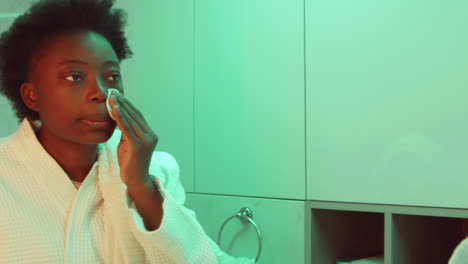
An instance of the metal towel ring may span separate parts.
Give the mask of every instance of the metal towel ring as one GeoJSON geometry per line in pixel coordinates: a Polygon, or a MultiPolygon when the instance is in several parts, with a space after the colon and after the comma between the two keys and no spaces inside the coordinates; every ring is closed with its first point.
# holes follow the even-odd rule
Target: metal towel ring
{"type": "Polygon", "coordinates": [[[237,214],[230,217],[223,223],[218,233],[218,235],[217,244],[220,246],[221,237],[222,231],[226,223],[230,221],[233,218],[239,218],[244,224],[249,222],[254,226],[256,230],[259,243],[259,245],[256,258],[255,259],[255,263],[257,263],[261,253],[262,247],[262,241],[261,237],[260,232],[256,224],[253,220],[253,215],[251,210],[247,207],[242,207],[237,214]]]}

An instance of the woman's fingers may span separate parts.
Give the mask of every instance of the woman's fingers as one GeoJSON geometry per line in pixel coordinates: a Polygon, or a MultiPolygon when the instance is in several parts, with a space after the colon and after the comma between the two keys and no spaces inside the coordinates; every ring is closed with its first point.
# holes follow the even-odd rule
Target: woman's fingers
{"type": "Polygon", "coordinates": [[[141,134],[146,133],[146,134],[150,133],[150,129],[141,112],[127,99],[123,96],[118,95],[117,99],[118,103],[124,108],[130,117],[130,120],[134,120],[137,126],[134,129],[142,131],[141,134]]]}
{"type": "Polygon", "coordinates": [[[117,106],[120,111],[116,114],[119,115],[121,122],[117,125],[121,124],[126,127],[125,129],[129,132],[132,137],[140,138],[144,142],[150,142],[158,139],[157,135],[153,132],[145,120],[143,116],[139,110],[127,99],[121,95],[115,96],[113,95],[111,99],[112,103],[117,106]]]}
{"type": "Polygon", "coordinates": [[[117,103],[115,97],[112,97],[111,100],[113,107],[113,115],[114,113],[115,120],[118,126],[121,130],[123,135],[127,135],[135,139],[136,135],[130,123],[129,118],[126,114],[125,111],[119,103],[117,103]]]}
{"type": "Polygon", "coordinates": [[[128,99],[124,96],[120,94],[119,93],[118,98],[117,96],[118,100],[124,104],[125,104],[129,107],[129,111],[130,110],[136,114],[139,118],[140,119],[145,123],[146,123],[146,121],[143,115],[128,99]]]}

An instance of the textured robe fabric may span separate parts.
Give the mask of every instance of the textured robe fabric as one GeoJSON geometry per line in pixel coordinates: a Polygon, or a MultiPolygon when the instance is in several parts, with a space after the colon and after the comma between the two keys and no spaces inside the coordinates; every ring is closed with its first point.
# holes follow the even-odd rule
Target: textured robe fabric
{"type": "Polygon", "coordinates": [[[464,264],[468,263],[468,237],[461,241],[455,249],[452,255],[449,260],[448,264],[464,264]]]}
{"type": "Polygon", "coordinates": [[[179,167],[175,159],[169,153],[154,151],[149,173],[163,196],[163,217],[160,227],[153,231],[146,230],[143,220],[129,196],[126,187],[119,175],[120,171],[117,159],[117,147],[122,133],[116,129],[113,135],[106,143],[98,144],[98,158],[86,178],[77,189],[60,166],[46,151],[38,140],[35,134],[41,123],[25,118],[16,132],[8,137],[0,139],[0,263],[69,263],[84,264],[99,263],[114,264],[125,263],[180,264],[184,263],[203,264],[222,263],[249,264],[254,263],[253,259],[232,257],[220,250],[216,243],[208,237],[196,219],[195,213],[183,205],[185,201],[185,193],[179,178],[179,167]]]}

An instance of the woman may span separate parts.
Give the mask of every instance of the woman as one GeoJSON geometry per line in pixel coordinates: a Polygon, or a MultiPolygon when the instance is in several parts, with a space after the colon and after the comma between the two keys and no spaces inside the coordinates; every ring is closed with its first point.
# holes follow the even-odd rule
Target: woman
{"type": "Polygon", "coordinates": [[[168,153],[154,151],[159,139],[138,109],[125,97],[119,65],[121,61],[132,55],[122,29],[125,24],[125,12],[112,8],[113,0],[46,0],[34,4],[27,12],[16,19],[9,30],[0,36],[0,90],[10,101],[21,124],[14,134],[0,141],[0,263],[228,263],[252,263],[251,260],[231,257],[223,253],[205,233],[197,221],[194,212],[184,207],[185,193],[179,179],[179,168],[175,159],[168,153]],[[109,88],[115,88],[122,93],[109,96],[115,121],[110,118],[106,105],[109,88]]]}

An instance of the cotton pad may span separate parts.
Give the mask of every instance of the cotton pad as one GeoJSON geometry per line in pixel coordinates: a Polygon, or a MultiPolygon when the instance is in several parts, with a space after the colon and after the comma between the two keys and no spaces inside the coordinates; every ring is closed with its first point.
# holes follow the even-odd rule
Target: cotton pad
{"type": "Polygon", "coordinates": [[[113,88],[109,88],[108,90],[108,94],[106,102],[107,109],[110,116],[114,121],[115,119],[112,113],[112,109],[109,101],[110,100],[110,96],[113,90],[115,93],[115,95],[120,94],[120,93],[117,89],[113,88]]]}

